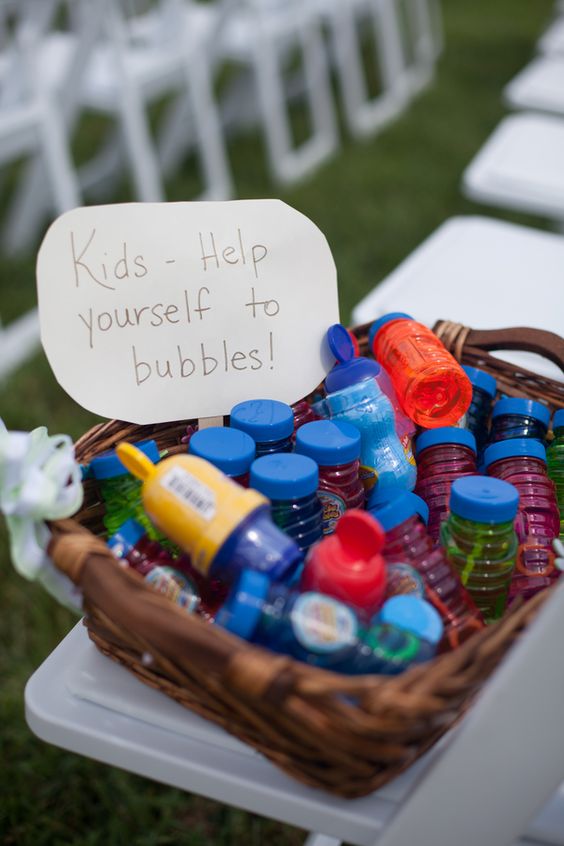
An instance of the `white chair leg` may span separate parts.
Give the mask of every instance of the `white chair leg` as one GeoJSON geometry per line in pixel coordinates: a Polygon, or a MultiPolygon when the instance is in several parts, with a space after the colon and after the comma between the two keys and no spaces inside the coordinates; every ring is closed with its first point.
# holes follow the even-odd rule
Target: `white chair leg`
{"type": "Polygon", "coordinates": [[[297,147],[293,147],[286,96],[282,76],[281,58],[279,46],[274,39],[264,37],[258,38],[253,51],[256,81],[270,168],[275,178],[286,185],[300,180],[321,164],[335,151],[337,144],[337,135],[326,60],[320,33],[316,28],[307,23],[299,28],[297,33],[303,56],[307,103],[312,115],[313,132],[309,139],[297,147]]]}
{"type": "Polygon", "coordinates": [[[214,98],[209,64],[200,53],[193,53],[185,67],[191,102],[194,127],[198,143],[198,150],[205,176],[206,186],[203,199],[227,199],[232,196],[233,191],[231,175],[226,152],[221,123],[214,98]]]}
{"type": "Polygon", "coordinates": [[[414,62],[409,72],[410,86],[412,91],[415,95],[428,86],[432,79],[434,71],[435,55],[435,46],[433,36],[433,25],[428,0],[407,0],[407,13],[414,54],[414,62]]]}
{"type": "Polygon", "coordinates": [[[164,199],[164,195],[156,153],[152,140],[143,101],[137,88],[123,79],[120,89],[119,115],[131,174],[133,181],[137,198],[144,202],[159,202],[164,199]]]}

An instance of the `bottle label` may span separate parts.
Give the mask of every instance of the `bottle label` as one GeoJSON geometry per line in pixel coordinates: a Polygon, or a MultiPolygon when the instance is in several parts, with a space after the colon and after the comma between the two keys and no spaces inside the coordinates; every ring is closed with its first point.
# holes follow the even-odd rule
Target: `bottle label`
{"type": "Polygon", "coordinates": [[[400,441],[402,446],[406,457],[408,461],[412,466],[416,466],[416,461],[412,449],[412,438],[408,434],[401,436],[400,441]]]}
{"type": "Polygon", "coordinates": [[[162,476],[160,482],[161,486],[173,494],[199,514],[206,521],[213,519],[216,513],[216,500],[214,491],[182,467],[175,466],[162,476]]]}
{"type": "Polygon", "coordinates": [[[386,568],[387,579],[386,586],[386,597],[389,597],[402,594],[412,594],[423,598],[425,593],[425,586],[422,578],[418,571],[412,566],[404,562],[397,562],[393,563],[387,563],[386,568]]]}
{"type": "Polygon", "coordinates": [[[291,622],[294,634],[298,642],[308,651],[321,654],[335,652],[352,643],[356,637],[357,631],[357,622],[354,613],[345,605],[325,595],[314,592],[307,592],[299,596],[295,603],[291,613],[291,622]]]}
{"type": "Polygon", "coordinates": [[[195,610],[198,603],[198,595],[192,584],[180,573],[172,568],[167,566],[156,566],[145,577],[146,582],[156,590],[181,607],[186,609],[189,613],[195,610]]]}
{"type": "Polygon", "coordinates": [[[365,465],[360,465],[359,474],[359,478],[364,488],[366,493],[369,493],[376,485],[378,478],[376,468],[365,465]]]}
{"type": "Polygon", "coordinates": [[[334,533],[336,524],[346,509],[346,504],[344,500],[334,492],[319,490],[318,495],[323,508],[323,534],[328,535],[334,533]]]}

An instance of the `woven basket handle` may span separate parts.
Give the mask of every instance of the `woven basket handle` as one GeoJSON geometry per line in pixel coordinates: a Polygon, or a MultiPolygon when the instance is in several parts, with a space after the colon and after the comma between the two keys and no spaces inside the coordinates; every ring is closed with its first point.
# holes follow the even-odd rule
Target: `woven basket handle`
{"type": "Polygon", "coordinates": [[[514,327],[501,329],[485,330],[471,329],[460,324],[441,320],[432,328],[435,333],[451,351],[458,360],[460,360],[464,346],[478,347],[486,351],[505,350],[515,350],[536,353],[553,362],[564,372],[564,339],[550,331],[525,327],[514,327]]]}

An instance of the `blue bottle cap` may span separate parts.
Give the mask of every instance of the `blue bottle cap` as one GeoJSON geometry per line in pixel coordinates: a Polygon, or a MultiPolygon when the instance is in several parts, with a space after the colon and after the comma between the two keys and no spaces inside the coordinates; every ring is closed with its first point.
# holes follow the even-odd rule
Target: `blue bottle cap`
{"type": "Polygon", "coordinates": [[[376,361],[363,357],[355,357],[354,345],[346,328],[341,324],[335,324],[327,330],[328,344],[338,363],[334,366],[325,379],[325,387],[328,393],[334,393],[351,385],[376,376],[380,373],[380,366],[376,361]]]}
{"type": "Polygon", "coordinates": [[[552,421],[553,430],[562,426],[564,426],[564,409],[560,409],[556,411],[553,417],[553,423],[552,421]]]}
{"type": "Polygon", "coordinates": [[[230,427],[243,431],[253,438],[256,443],[270,443],[290,437],[294,430],[294,418],[292,408],[285,403],[276,400],[262,399],[243,401],[234,406],[231,411],[230,422],[230,427]]]}
{"type": "Polygon", "coordinates": [[[208,461],[230,477],[238,477],[248,472],[251,464],[255,457],[256,447],[255,443],[251,436],[238,429],[219,426],[203,429],[193,434],[189,443],[189,453],[195,455],[208,461]]]}
{"type": "Polygon", "coordinates": [[[261,617],[263,603],[268,594],[271,582],[269,578],[263,573],[251,570],[243,570],[239,579],[229,594],[227,599],[216,615],[215,623],[244,639],[251,638],[261,617]]]}
{"type": "Polygon", "coordinates": [[[315,461],[307,456],[291,453],[275,453],[260,457],[252,462],[250,474],[250,487],[259,491],[273,501],[281,501],[297,499],[312,495],[317,490],[319,477],[318,467],[315,461]]]}
{"type": "Polygon", "coordinates": [[[537,458],[546,463],[546,450],[543,444],[539,440],[532,438],[513,438],[497,442],[487,447],[483,456],[483,466],[486,470],[493,463],[501,459],[517,456],[530,457],[537,458]]]}
{"type": "Polygon", "coordinates": [[[404,319],[414,320],[412,316],[405,313],[397,312],[393,312],[382,316],[373,322],[369,330],[368,337],[369,349],[372,350],[375,337],[381,328],[386,324],[394,320],[400,319],[404,319]]]}
{"type": "Polygon", "coordinates": [[[547,406],[533,400],[524,398],[502,398],[494,406],[492,413],[492,419],[502,415],[521,415],[531,417],[539,421],[548,428],[550,417],[550,411],[547,406]]]}
{"type": "Polygon", "coordinates": [[[454,481],[451,488],[450,503],[451,512],[462,518],[481,523],[497,524],[511,521],[516,517],[519,501],[519,495],[517,489],[511,484],[500,479],[484,476],[466,476],[454,481]]]}
{"type": "Polygon", "coordinates": [[[146,533],[146,529],[134,519],[129,519],[123,522],[116,532],[108,539],[107,544],[117,557],[121,558],[126,556],[146,533]]]}
{"type": "Polygon", "coordinates": [[[436,644],[441,640],[443,633],[443,624],[439,614],[432,605],[423,599],[413,594],[403,594],[392,597],[385,602],[377,616],[378,623],[391,625],[407,631],[432,644],[436,644]]]}
{"type": "Polygon", "coordinates": [[[392,500],[384,503],[374,503],[374,494],[368,502],[368,509],[372,515],[378,520],[386,532],[400,525],[413,516],[418,515],[426,525],[429,517],[429,508],[423,499],[414,493],[406,492],[401,494],[392,500]]]}
{"type": "Polygon", "coordinates": [[[429,447],[441,444],[456,444],[468,447],[476,453],[477,450],[475,437],[472,432],[466,429],[455,427],[439,427],[439,428],[423,431],[417,438],[415,444],[415,455],[417,456],[425,449],[429,447]]]}
{"type": "MultiPolygon", "coordinates": [[[[90,465],[93,476],[99,480],[126,475],[128,471],[117,456],[115,449],[101,454],[92,460],[90,465]]],[[[160,455],[158,447],[154,440],[147,440],[133,444],[140,450],[154,463],[158,463],[160,459],[160,455]]]]}
{"type": "Polygon", "coordinates": [[[320,420],[306,423],[296,431],[296,452],[312,459],[320,466],[336,466],[358,460],[361,452],[361,434],[355,426],[345,421],[320,420]]]}
{"type": "Polygon", "coordinates": [[[497,383],[494,377],[485,371],[474,367],[463,365],[463,369],[469,378],[472,385],[475,387],[479,388],[488,394],[493,398],[496,394],[497,388],[497,383]]]}

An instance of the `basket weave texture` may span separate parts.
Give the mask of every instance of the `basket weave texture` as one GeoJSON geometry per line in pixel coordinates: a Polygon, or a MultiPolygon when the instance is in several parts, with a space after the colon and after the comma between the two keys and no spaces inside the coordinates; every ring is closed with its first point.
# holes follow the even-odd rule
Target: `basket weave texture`
{"type": "MultiPolygon", "coordinates": [[[[122,569],[98,535],[103,532],[103,509],[93,483],[85,483],[85,505],[75,519],[53,522],[50,553],[57,567],[79,585],[84,595],[85,623],[90,637],[102,653],[124,665],[145,683],[157,689],[246,742],[298,780],[343,797],[359,797],[374,791],[406,769],[458,720],[514,642],[518,640],[552,590],[545,590],[523,605],[515,605],[503,619],[475,634],[461,647],[395,677],[377,676],[353,677],[331,673],[254,646],[185,612],[151,589],[136,572],[122,569]]],[[[564,406],[564,384],[512,366],[490,355],[490,349],[522,349],[540,353],[564,368],[564,340],[551,333],[527,329],[476,331],[441,320],[434,330],[458,359],[493,373],[503,393],[540,399],[555,409],[564,406]]],[[[91,429],[76,444],[77,459],[83,463],[122,440],[154,437],[161,449],[181,451],[187,423],[138,426],[114,420],[91,429]]],[[[362,352],[367,350],[367,325],[355,328],[362,352]]]]}

